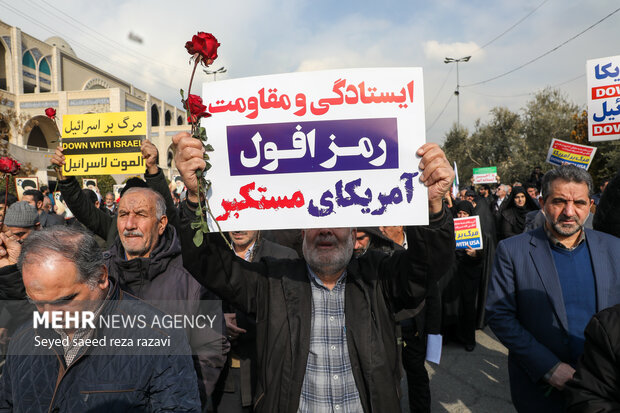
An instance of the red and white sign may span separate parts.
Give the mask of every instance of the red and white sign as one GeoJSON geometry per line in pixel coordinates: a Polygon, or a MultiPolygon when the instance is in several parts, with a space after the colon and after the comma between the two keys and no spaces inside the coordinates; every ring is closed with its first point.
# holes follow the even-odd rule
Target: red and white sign
{"type": "Polygon", "coordinates": [[[591,142],[613,140],[620,139],[620,56],[612,56],[598,59],[588,60],[586,64],[587,83],[588,91],[588,115],[589,139],[591,142]]]}

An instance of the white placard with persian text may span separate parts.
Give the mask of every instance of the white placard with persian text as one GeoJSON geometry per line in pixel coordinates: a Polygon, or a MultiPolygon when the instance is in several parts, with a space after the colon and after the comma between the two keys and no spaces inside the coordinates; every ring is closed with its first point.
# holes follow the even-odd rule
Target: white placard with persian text
{"type": "MultiPolygon", "coordinates": [[[[425,143],[425,128],[422,68],[381,68],[340,70],[276,75],[212,82],[203,84],[203,101],[213,116],[202,121],[215,152],[210,153],[212,168],[206,176],[212,183],[209,199],[210,206],[223,231],[242,230],[428,224],[427,192],[419,177],[417,149],[425,143]]],[[[213,221],[209,220],[210,229],[217,229],[213,221]]]]}

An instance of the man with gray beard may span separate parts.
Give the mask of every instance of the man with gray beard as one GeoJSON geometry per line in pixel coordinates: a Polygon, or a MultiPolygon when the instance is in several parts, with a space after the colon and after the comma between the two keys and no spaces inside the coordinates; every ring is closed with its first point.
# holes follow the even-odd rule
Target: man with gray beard
{"type": "Polygon", "coordinates": [[[620,238],[583,228],[591,206],[592,180],[588,172],[573,165],[563,165],[543,175],[541,204],[546,221],[542,227],[504,240],[498,244],[487,300],[487,322],[496,336],[508,350],[508,367],[512,400],[517,412],[565,412],[565,386],[573,378],[577,361],[583,353],[585,340],[584,330],[595,313],[620,302],[620,238]]]}
{"type": "Polygon", "coordinates": [[[202,143],[187,133],[179,133],[173,139],[176,149],[175,161],[187,188],[187,201],[181,210],[181,237],[184,265],[199,282],[247,313],[256,317],[257,330],[258,378],[254,399],[255,412],[305,413],[342,412],[400,412],[399,394],[400,368],[393,313],[405,308],[416,308],[424,301],[428,285],[451,264],[454,246],[454,236],[451,216],[443,206],[442,198],[450,187],[454,174],[442,150],[435,144],[426,144],[419,149],[421,180],[428,188],[430,221],[428,226],[407,228],[408,249],[389,256],[378,251],[369,251],[358,258],[352,257],[357,230],[350,228],[332,228],[310,229],[303,231],[303,259],[264,259],[255,263],[246,262],[235,255],[225,244],[219,234],[208,234],[199,248],[193,244],[194,231],[190,227],[197,204],[197,183],[195,171],[205,169],[202,143]]]}

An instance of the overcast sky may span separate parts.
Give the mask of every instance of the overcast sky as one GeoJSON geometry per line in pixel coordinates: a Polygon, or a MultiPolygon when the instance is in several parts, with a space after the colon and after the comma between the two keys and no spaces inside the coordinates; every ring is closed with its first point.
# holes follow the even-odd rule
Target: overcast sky
{"type": "MultiPolygon", "coordinates": [[[[476,119],[486,120],[490,109],[501,105],[517,112],[535,92],[549,86],[559,87],[574,102],[585,108],[586,98],[585,62],[589,59],[620,54],[618,43],[620,16],[618,12],[553,52],[510,74],[476,86],[465,86],[501,75],[553,49],[620,8],[618,0],[436,0],[432,2],[415,0],[352,1],[298,0],[253,0],[220,1],[116,0],[84,1],[0,0],[1,20],[43,40],[56,34],[68,41],[80,58],[132,83],[137,87],[180,107],[179,88],[187,88],[190,70],[184,44],[198,31],[212,32],[221,43],[218,59],[212,68],[227,67],[227,72],[220,79],[301,71],[341,68],[415,66],[424,68],[427,140],[441,143],[446,132],[456,120],[456,98],[452,95],[456,85],[455,64],[443,64],[444,57],[473,56],[469,62],[460,64],[461,102],[461,123],[472,131],[476,119]],[[144,40],[142,45],[128,40],[131,31],[144,40]]],[[[212,81],[213,77],[199,74],[197,82],[212,81]]]]}

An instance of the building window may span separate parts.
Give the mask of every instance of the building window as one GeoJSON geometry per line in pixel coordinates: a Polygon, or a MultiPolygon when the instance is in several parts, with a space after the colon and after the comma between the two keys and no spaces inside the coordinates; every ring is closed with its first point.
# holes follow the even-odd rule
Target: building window
{"type": "Polygon", "coordinates": [[[183,118],[182,116],[178,116],[177,121],[177,125],[183,125],[183,118]]]}
{"type": "Polygon", "coordinates": [[[41,60],[39,68],[40,72],[49,75],[47,76],[51,76],[51,72],[50,67],[47,61],[45,58],[41,60]]]}
{"type": "Polygon", "coordinates": [[[30,83],[24,79],[23,86],[23,93],[35,93],[35,88],[36,86],[34,84],[30,83]]]}
{"type": "Polygon", "coordinates": [[[151,108],[151,126],[159,126],[159,113],[158,108],[156,104],[153,104],[151,108]]]}
{"type": "Polygon", "coordinates": [[[3,44],[1,40],[0,43],[0,89],[7,90],[8,90],[7,85],[7,70],[5,58],[6,54],[6,49],[3,44]]]}
{"type": "Polygon", "coordinates": [[[0,139],[8,142],[9,140],[10,128],[7,122],[3,120],[0,120],[0,139]]]}
{"type": "Polygon", "coordinates": [[[174,157],[174,153],[172,149],[168,149],[167,154],[167,167],[170,168],[171,168],[173,163],[174,157]]]}
{"type": "Polygon", "coordinates": [[[171,115],[170,111],[166,111],[165,114],[165,126],[170,126],[171,122],[171,115]]]}
{"type": "Polygon", "coordinates": [[[28,51],[24,54],[22,62],[23,66],[36,70],[36,64],[34,59],[30,51],[28,51]]]}
{"type": "Polygon", "coordinates": [[[34,126],[30,132],[27,142],[27,146],[31,146],[43,148],[48,148],[47,141],[43,132],[39,126],[34,126]]]}

